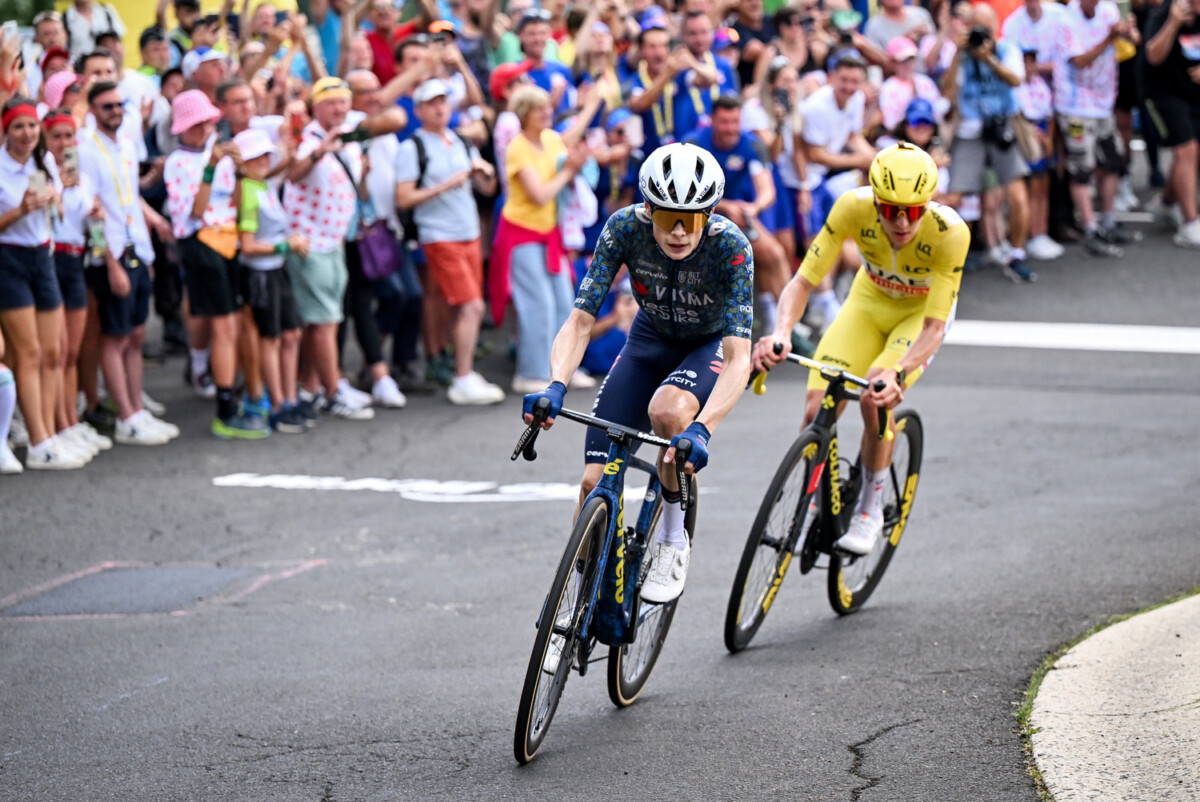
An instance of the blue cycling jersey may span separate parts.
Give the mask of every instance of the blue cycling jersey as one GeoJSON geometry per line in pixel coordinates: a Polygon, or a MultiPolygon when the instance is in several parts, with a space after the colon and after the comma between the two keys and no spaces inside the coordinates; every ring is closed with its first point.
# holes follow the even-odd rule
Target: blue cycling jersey
{"type": "Polygon", "coordinates": [[[695,251],[683,260],[669,258],[659,247],[652,232],[653,223],[641,204],[621,209],[610,217],[602,233],[588,274],[581,283],[575,306],[593,316],[597,315],[615,275],[623,264],[628,266],[635,298],[648,321],[661,337],[673,340],[690,340],[714,335],[750,338],[753,312],[753,258],[750,244],[740,230],[723,216],[713,215],[695,251]]]}

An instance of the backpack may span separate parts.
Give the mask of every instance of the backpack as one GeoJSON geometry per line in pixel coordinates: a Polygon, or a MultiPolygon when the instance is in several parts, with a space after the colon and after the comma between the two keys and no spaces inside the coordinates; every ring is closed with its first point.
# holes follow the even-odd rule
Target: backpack
{"type": "MultiPolygon", "coordinates": [[[[397,209],[397,215],[402,227],[402,242],[408,251],[414,251],[419,247],[418,240],[418,231],[414,217],[415,207],[405,210],[397,209]]],[[[418,172],[415,182],[415,188],[420,189],[428,164],[428,156],[423,139],[414,133],[410,138],[416,149],[418,172]]],[[[462,144],[466,151],[469,161],[472,145],[456,129],[453,134],[462,144]]]]}

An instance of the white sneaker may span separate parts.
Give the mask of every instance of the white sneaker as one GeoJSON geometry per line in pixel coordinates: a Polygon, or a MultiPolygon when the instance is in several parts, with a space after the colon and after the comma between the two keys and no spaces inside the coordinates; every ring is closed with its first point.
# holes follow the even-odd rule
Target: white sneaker
{"type": "Polygon", "coordinates": [[[520,395],[541,392],[551,383],[551,379],[540,379],[524,377],[515,374],[510,385],[513,392],[520,395]]]}
{"type": "Polygon", "coordinates": [[[166,413],[166,406],[151,397],[143,389],[141,396],[142,406],[158,419],[166,413]]]}
{"type": "Polygon", "coordinates": [[[97,446],[101,452],[109,450],[113,447],[113,441],[108,437],[102,434],[89,424],[85,422],[81,422],[76,425],[82,436],[97,446]]]}
{"type": "Polygon", "coordinates": [[[374,383],[371,394],[374,401],[383,407],[397,409],[404,408],[407,404],[407,399],[394,380],[390,375],[386,375],[374,383]]]}
{"type": "Polygon", "coordinates": [[[116,423],[114,439],[116,443],[127,445],[154,446],[166,444],[170,439],[166,432],[146,420],[150,417],[143,409],[142,413],[138,413],[125,420],[118,420],[116,423]]]}
{"type": "Polygon", "coordinates": [[[0,475],[7,474],[19,474],[24,471],[24,467],[8,446],[7,442],[0,442],[0,475]]]}
{"type": "Polygon", "coordinates": [[[343,402],[358,408],[367,408],[373,405],[374,399],[372,394],[363,392],[352,386],[347,379],[343,377],[338,382],[337,394],[341,395],[343,402]]]}
{"type": "Polygon", "coordinates": [[[148,427],[159,430],[166,436],[168,440],[173,440],[180,436],[180,431],[179,427],[173,424],[155,417],[149,410],[144,409],[137,414],[148,427]]]}
{"type": "Polygon", "coordinates": [[[1050,261],[1061,257],[1066,250],[1046,234],[1041,234],[1030,239],[1026,246],[1026,251],[1029,258],[1041,261],[1050,261]]]}
{"type": "Polygon", "coordinates": [[[98,454],[100,450],[98,446],[85,439],[72,427],[56,433],[55,438],[59,443],[63,444],[68,448],[86,457],[89,462],[98,454]]]}
{"type": "Polygon", "coordinates": [[[866,513],[856,513],[846,534],[841,537],[835,544],[836,548],[862,557],[872,552],[876,546],[882,533],[883,524],[882,517],[871,516],[866,513]]]}
{"type": "Polygon", "coordinates": [[[1154,197],[1147,206],[1147,210],[1151,213],[1160,225],[1176,231],[1185,225],[1179,203],[1165,204],[1160,193],[1154,197]]]}
{"type": "Polygon", "coordinates": [[[365,421],[374,419],[374,410],[370,407],[360,407],[348,401],[340,390],[321,408],[327,413],[346,420],[365,421]]]}
{"type": "Polygon", "coordinates": [[[448,400],[455,405],[487,405],[502,402],[506,397],[504,391],[497,385],[490,383],[477,372],[473,371],[464,376],[456,377],[448,390],[448,400]]]}
{"type": "Polygon", "coordinates": [[[1116,196],[1114,200],[1114,209],[1119,212],[1127,212],[1137,209],[1140,204],[1140,202],[1132,187],[1130,179],[1126,176],[1120,180],[1116,196]]]}
{"type": "Polygon", "coordinates": [[[644,601],[661,604],[676,600],[683,591],[690,559],[690,543],[681,550],[666,543],[657,542],[655,553],[648,569],[648,574],[641,590],[641,597],[644,601]]]}
{"type": "Polygon", "coordinates": [[[989,263],[998,266],[1009,264],[1010,258],[1010,247],[1005,242],[1001,242],[989,249],[984,260],[989,263]]]}
{"type": "Polygon", "coordinates": [[[597,380],[588,374],[581,370],[576,370],[571,378],[568,386],[572,389],[589,389],[594,388],[597,384],[597,380]]]}
{"type": "Polygon", "coordinates": [[[543,661],[542,668],[543,672],[550,675],[554,675],[557,671],[561,660],[563,650],[566,642],[564,637],[556,634],[552,634],[549,639],[545,656],[543,661]]]}
{"type": "Polygon", "coordinates": [[[69,470],[82,468],[87,463],[77,453],[60,448],[54,437],[36,447],[30,446],[26,459],[26,468],[33,470],[69,470]]]}
{"type": "Polygon", "coordinates": [[[8,439],[13,448],[25,447],[30,445],[28,432],[24,422],[22,414],[18,408],[11,420],[8,439]]]}
{"type": "Polygon", "coordinates": [[[1183,248],[1200,249],[1200,218],[1197,219],[1183,225],[1173,237],[1173,241],[1176,246],[1183,248]]]}

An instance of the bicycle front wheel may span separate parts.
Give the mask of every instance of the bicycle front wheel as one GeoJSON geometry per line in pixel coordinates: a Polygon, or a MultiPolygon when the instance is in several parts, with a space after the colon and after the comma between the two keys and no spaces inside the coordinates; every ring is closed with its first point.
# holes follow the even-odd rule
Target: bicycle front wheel
{"type": "Polygon", "coordinates": [[[610,511],[604,498],[594,497],[587,501],[576,521],[543,608],[521,695],[514,736],[514,753],[518,763],[525,764],[533,759],[549,728],[578,649],[580,632],[587,608],[594,598],[599,552],[604,543],[610,511]]]}
{"type": "MultiPolygon", "coordinates": [[[[636,637],[633,643],[610,647],[608,666],[608,689],[611,700],[619,707],[625,707],[637,700],[655,665],[666,639],[679,600],[675,600],[665,604],[651,604],[639,601],[636,637]]],[[[660,493],[639,572],[639,582],[635,592],[639,592],[649,567],[653,546],[657,540],[661,523],[662,501],[660,493]]],[[[697,515],[698,489],[696,477],[690,478],[690,493],[691,505],[685,515],[685,526],[689,536],[694,538],[697,515]]]]}
{"type": "Polygon", "coordinates": [[[894,447],[883,499],[883,535],[871,554],[855,558],[835,549],[831,555],[826,594],[832,607],[840,616],[856,612],[866,602],[880,581],[903,535],[916,493],[923,448],[923,426],[916,412],[907,411],[897,414],[894,447]]]}
{"type": "Polygon", "coordinates": [[[820,435],[806,430],[793,444],[785,456],[768,488],[748,537],[734,580],[726,614],[724,636],[727,649],[735,654],[750,643],[771,607],[794,554],[802,548],[804,537],[808,536],[816,516],[808,513],[813,498],[812,475],[821,444],[820,435]]]}

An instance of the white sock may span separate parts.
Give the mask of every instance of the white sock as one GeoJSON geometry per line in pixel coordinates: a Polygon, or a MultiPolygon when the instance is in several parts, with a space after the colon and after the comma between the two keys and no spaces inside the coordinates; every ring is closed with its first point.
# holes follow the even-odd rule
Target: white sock
{"type": "Polygon", "coordinates": [[[760,292],[757,297],[762,313],[763,332],[768,335],[774,331],[777,321],[777,300],[773,294],[769,292],[760,292]]]}
{"type": "Polygon", "coordinates": [[[856,507],[857,512],[875,518],[882,518],[882,509],[883,491],[888,475],[888,468],[877,471],[865,471],[863,477],[862,492],[856,507]]]}
{"type": "Polygon", "coordinates": [[[207,372],[209,363],[209,349],[201,349],[189,348],[192,376],[201,376],[207,372]]]}
{"type": "Polygon", "coordinates": [[[1026,257],[1026,252],[1024,247],[1012,247],[1009,251],[1009,255],[1012,260],[1024,260],[1026,257]]]}
{"type": "Polygon", "coordinates": [[[1115,227],[1117,223],[1116,214],[1114,211],[1102,212],[1102,224],[1104,228],[1111,229],[1115,227]]]}
{"type": "Polygon", "coordinates": [[[658,541],[682,550],[687,546],[688,540],[684,522],[684,512],[679,502],[671,503],[664,500],[661,517],[663,522],[658,541]]]}

